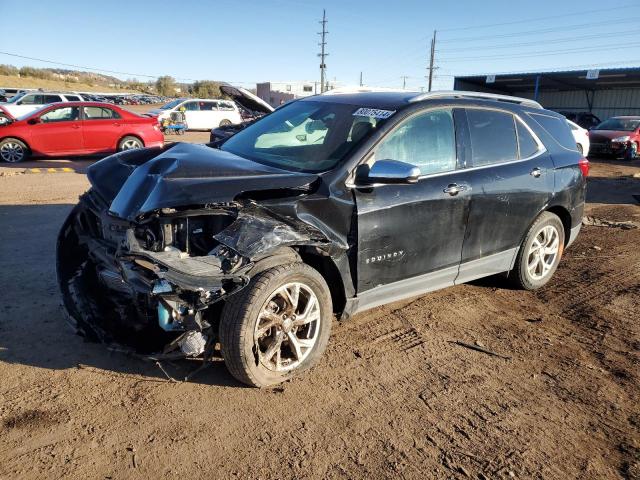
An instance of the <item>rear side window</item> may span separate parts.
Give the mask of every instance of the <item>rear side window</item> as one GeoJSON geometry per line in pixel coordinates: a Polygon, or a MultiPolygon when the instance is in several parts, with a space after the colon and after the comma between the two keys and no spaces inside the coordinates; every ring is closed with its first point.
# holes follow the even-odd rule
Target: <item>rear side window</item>
{"type": "Polygon", "coordinates": [[[80,101],[80,98],[78,96],[70,95],[65,95],[66,99],[69,101],[80,101]]]}
{"type": "Polygon", "coordinates": [[[407,120],[392,132],[382,143],[375,154],[375,160],[388,159],[402,161],[419,167],[422,175],[451,171],[456,169],[456,151],[454,122],[451,110],[436,110],[419,114],[407,120]]]}
{"type": "Polygon", "coordinates": [[[44,99],[43,103],[47,104],[51,103],[55,103],[63,101],[59,95],[43,95],[44,99]]]}
{"type": "Polygon", "coordinates": [[[516,126],[517,130],[520,158],[526,158],[530,157],[534,155],[538,152],[539,148],[537,143],[529,131],[520,121],[516,121],[516,126]]]}
{"type": "Polygon", "coordinates": [[[117,119],[121,117],[118,113],[111,109],[103,107],[84,107],[84,114],[85,120],[106,119],[117,119]]]}
{"type": "Polygon", "coordinates": [[[563,119],[546,115],[529,113],[532,118],[563,147],[567,149],[576,151],[577,147],[576,142],[568,126],[567,122],[563,119]]]}
{"type": "Polygon", "coordinates": [[[466,109],[469,126],[472,150],[472,166],[480,166],[513,160],[518,158],[518,148],[516,134],[515,118],[512,114],[498,111],[477,109],[466,109]]]}
{"type": "Polygon", "coordinates": [[[214,111],[218,109],[218,105],[217,102],[200,102],[200,110],[203,111],[214,111]]]}

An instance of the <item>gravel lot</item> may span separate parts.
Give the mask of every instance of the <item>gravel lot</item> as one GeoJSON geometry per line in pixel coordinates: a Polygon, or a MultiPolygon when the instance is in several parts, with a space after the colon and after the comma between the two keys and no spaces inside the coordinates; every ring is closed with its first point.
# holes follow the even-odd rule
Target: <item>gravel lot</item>
{"type": "MultiPolygon", "coordinates": [[[[587,226],[565,256],[551,284],[537,292],[513,291],[494,278],[460,286],[362,313],[346,323],[335,323],[326,357],[314,371],[273,390],[248,389],[233,380],[220,361],[188,383],[169,383],[156,365],[108,351],[102,345],[87,343],[70,331],[62,318],[54,264],[55,238],[60,225],[88,183],[83,173],[92,160],[41,160],[18,166],[0,166],[0,447],[0,478],[351,478],[640,478],[640,312],[640,229],[587,226]],[[492,356],[460,346],[456,341],[480,345],[507,358],[492,356]],[[71,173],[48,172],[48,168],[71,168],[71,173]]],[[[593,161],[587,214],[604,220],[640,222],[640,206],[633,195],[640,195],[640,162],[593,161]]],[[[167,366],[178,377],[194,368],[190,361],[167,366]]],[[[190,133],[179,140],[206,141],[207,133],[190,133]]]]}

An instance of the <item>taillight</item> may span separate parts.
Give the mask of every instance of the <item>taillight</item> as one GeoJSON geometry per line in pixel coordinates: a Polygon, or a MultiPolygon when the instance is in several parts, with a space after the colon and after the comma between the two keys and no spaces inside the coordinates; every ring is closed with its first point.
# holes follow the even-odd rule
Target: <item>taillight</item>
{"type": "Polygon", "coordinates": [[[578,161],[578,165],[584,177],[587,177],[589,173],[589,168],[590,168],[588,159],[583,157],[578,161]]]}

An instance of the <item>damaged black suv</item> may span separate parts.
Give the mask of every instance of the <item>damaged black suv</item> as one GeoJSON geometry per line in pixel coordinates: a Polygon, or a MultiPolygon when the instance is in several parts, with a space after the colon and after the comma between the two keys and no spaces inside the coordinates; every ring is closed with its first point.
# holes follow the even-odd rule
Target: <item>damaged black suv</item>
{"type": "Polygon", "coordinates": [[[129,347],[152,358],[201,357],[206,363],[219,351],[231,373],[240,381],[255,386],[274,385],[316,364],[326,347],[334,314],[341,320],[366,309],[504,271],[517,286],[535,290],[550,281],[564,250],[576,237],[581,226],[588,162],[579,154],[564,118],[532,101],[510,97],[463,92],[417,94],[405,92],[347,92],[309,97],[282,107],[218,145],[173,144],[164,149],[145,149],[120,152],[93,165],[87,174],[92,186],[82,197],[61,229],[57,247],[57,271],[66,311],[80,333],[92,339],[129,347]]]}

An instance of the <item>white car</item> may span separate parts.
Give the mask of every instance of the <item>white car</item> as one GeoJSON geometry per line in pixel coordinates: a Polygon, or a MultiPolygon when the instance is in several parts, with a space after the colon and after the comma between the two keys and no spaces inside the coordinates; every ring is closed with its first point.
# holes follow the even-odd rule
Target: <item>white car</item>
{"type": "Polygon", "coordinates": [[[583,128],[577,124],[567,119],[567,123],[569,124],[570,128],[576,142],[578,150],[586,157],[588,156],[590,145],[588,130],[583,128]]]}
{"type": "Polygon", "coordinates": [[[191,130],[209,130],[223,126],[238,124],[243,122],[237,105],[232,100],[212,99],[192,99],[181,98],[172,101],[157,109],[149,111],[146,115],[157,116],[159,121],[170,118],[172,112],[179,112],[184,110],[187,128],[191,130]]]}
{"type": "Polygon", "coordinates": [[[18,118],[28,114],[38,109],[44,105],[53,103],[77,101],[85,101],[81,95],[73,93],[43,92],[45,91],[26,91],[17,94],[11,98],[6,102],[0,103],[0,124],[6,122],[7,118],[7,113],[14,118],[18,118]]]}

